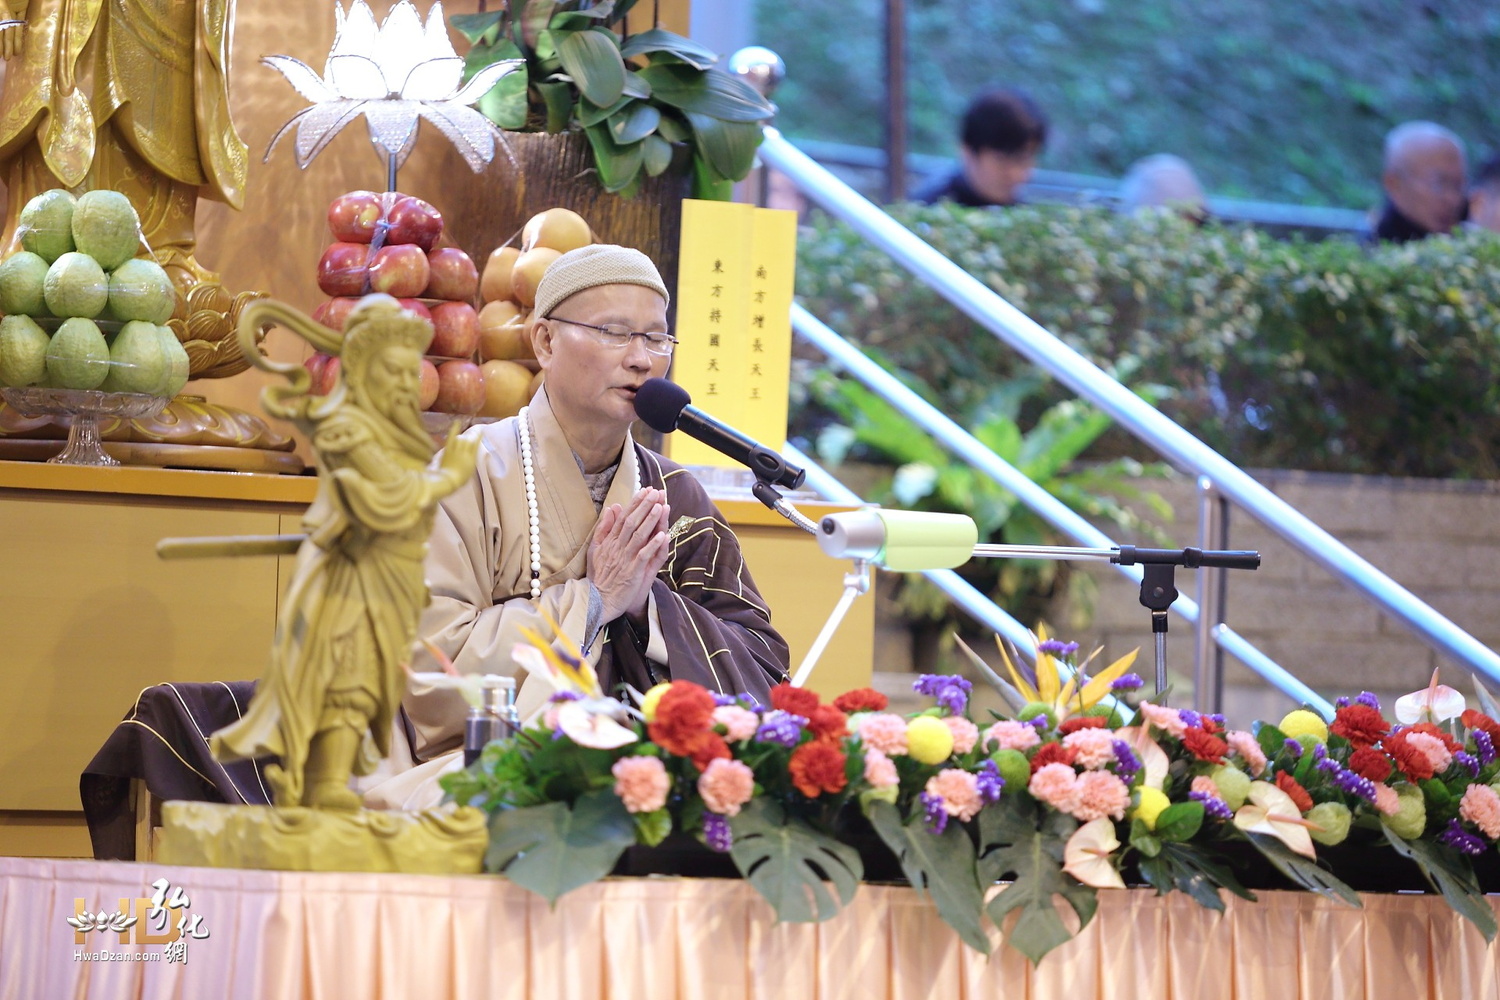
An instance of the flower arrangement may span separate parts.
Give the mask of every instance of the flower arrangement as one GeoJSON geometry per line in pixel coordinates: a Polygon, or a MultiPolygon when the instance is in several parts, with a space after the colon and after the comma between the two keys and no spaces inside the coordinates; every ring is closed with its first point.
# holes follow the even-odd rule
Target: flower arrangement
{"type": "Polygon", "coordinates": [[[1480,688],[1484,712],[1465,708],[1463,696],[1437,683],[1398,702],[1392,724],[1371,694],[1341,700],[1331,721],[1306,708],[1248,730],[1228,729],[1224,718],[1146,701],[1127,706],[1142,686],[1130,654],[1090,675],[1094,658],[1037,630],[1033,671],[1004,655],[1011,682],[999,685],[1014,711],[979,724],[969,716],[970,682],[959,676],[922,675],[914,687],[936,704],[908,718],[888,711],[884,695],[862,688],[825,703],[812,691],[779,684],[765,706],[678,680],[645,691],[633,709],[601,696],[576,651],[517,647],[529,670],[547,670],[562,689],[541,721],[510,740],[492,742],[472,768],[443,779],[450,797],[491,811],[491,842],[484,864],[549,899],[608,874],[626,849],[686,834],[725,854],[785,921],[827,920],[852,900],[866,867],[854,843],[869,830],[966,943],[987,954],[993,946],[986,916],[1007,943],[1035,961],[1076,933],[1058,912],[1059,898],[1085,926],[1095,911],[1098,891],[1137,881],[1223,910],[1220,890],[1255,899],[1236,873],[1246,858],[1261,858],[1293,885],[1359,906],[1358,896],[1337,874],[1339,852],[1408,857],[1452,906],[1492,939],[1497,929],[1471,862],[1500,840],[1500,725],[1492,699],[1480,688]],[[583,721],[592,712],[609,716],[602,730],[583,721]]]}
{"type": "Polygon", "coordinates": [[[774,108],[751,87],[715,66],[717,55],[691,40],[660,28],[627,35],[624,19],[636,0],[504,0],[495,10],[451,17],[452,25],[472,43],[466,59],[466,77],[491,73],[497,63],[513,64],[525,70],[503,78],[479,100],[479,111],[503,129],[556,133],[579,130],[587,135],[603,188],[628,197],[636,192],[643,174],[656,177],[670,166],[675,144],[692,144],[695,196],[728,199],[732,182],[747,176],[761,139],[762,123],[773,116],[774,108]]]}

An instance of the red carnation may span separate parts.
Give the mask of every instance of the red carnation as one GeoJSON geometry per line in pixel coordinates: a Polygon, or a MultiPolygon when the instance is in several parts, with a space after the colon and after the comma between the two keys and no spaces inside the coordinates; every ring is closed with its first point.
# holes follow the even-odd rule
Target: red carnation
{"type": "Polygon", "coordinates": [[[1452,737],[1449,733],[1430,722],[1425,722],[1410,726],[1409,731],[1425,733],[1438,739],[1443,743],[1450,753],[1457,753],[1463,749],[1462,745],[1452,737]]]}
{"type": "Polygon", "coordinates": [[[1306,789],[1288,773],[1281,772],[1276,774],[1275,785],[1290,797],[1301,813],[1305,813],[1313,808],[1314,803],[1306,789]]]}
{"type": "Polygon", "coordinates": [[[888,707],[889,701],[885,695],[871,688],[859,688],[844,693],[838,696],[833,703],[835,707],[848,714],[864,711],[883,711],[888,707]]]}
{"type": "Polygon", "coordinates": [[[1500,739],[1500,723],[1488,715],[1473,709],[1466,709],[1460,717],[1460,721],[1469,730],[1483,730],[1493,738],[1500,739]]]}
{"type": "Polygon", "coordinates": [[[1200,727],[1204,732],[1210,735],[1215,735],[1222,731],[1222,727],[1213,719],[1206,715],[1201,715],[1200,727]]]}
{"type": "Polygon", "coordinates": [[[1073,716],[1066,719],[1059,725],[1058,730],[1061,735],[1065,736],[1077,731],[1085,729],[1106,727],[1107,722],[1106,718],[1095,716],[1073,716]]]}
{"type": "Polygon", "coordinates": [[[1075,762],[1077,753],[1075,749],[1066,747],[1056,742],[1050,742],[1042,745],[1036,752],[1031,761],[1031,770],[1034,775],[1043,766],[1053,763],[1062,763],[1072,766],[1075,762]]]}
{"type": "Polygon", "coordinates": [[[1190,726],[1184,733],[1182,739],[1183,745],[1199,760],[1216,764],[1223,763],[1224,755],[1228,753],[1229,748],[1226,742],[1202,728],[1190,726]]]}
{"type": "Polygon", "coordinates": [[[838,738],[848,735],[847,716],[836,707],[825,705],[817,705],[808,717],[808,729],[816,738],[838,738]]]}
{"type": "Polygon", "coordinates": [[[1391,774],[1392,766],[1389,758],[1382,752],[1373,748],[1368,747],[1354,750],[1348,761],[1348,769],[1376,783],[1384,782],[1391,774]]]}
{"type": "Polygon", "coordinates": [[[812,714],[820,705],[819,697],[812,691],[783,682],[770,689],[772,707],[804,718],[811,719],[812,714]]]}
{"type": "Polygon", "coordinates": [[[1373,746],[1388,734],[1389,726],[1377,709],[1365,704],[1355,703],[1338,709],[1334,720],[1329,727],[1332,733],[1346,739],[1356,748],[1363,749],[1373,746]]]}
{"type": "Polygon", "coordinates": [[[1414,782],[1423,781],[1434,776],[1435,770],[1427,754],[1419,748],[1413,747],[1408,743],[1407,736],[1418,727],[1414,727],[1396,733],[1386,738],[1383,743],[1383,749],[1393,758],[1396,767],[1414,782]]]}
{"type": "Polygon", "coordinates": [[[847,786],[846,765],[846,756],[832,740],[814,740],[800,746],[792,753],[788,767],[795,787],[808,798],[814,798],[823,793],[837,793],[847,786]]]}
{"type": "Polygon", "coordinates": [[[701,771],[712,759],[731,756],[722,736],[713,730],[714,698],[705,688],[688,681],[674,681],[657,703],[654,719],[648,726],[648,733],[652,741],[673,755],[691,758],[701,771]]]}

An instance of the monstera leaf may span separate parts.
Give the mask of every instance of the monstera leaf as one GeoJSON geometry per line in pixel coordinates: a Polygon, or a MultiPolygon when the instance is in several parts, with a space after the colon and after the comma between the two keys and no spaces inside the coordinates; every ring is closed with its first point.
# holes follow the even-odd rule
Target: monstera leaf
{"type": "Polygon", "coordinates": [[[1271,835],[1259,833],[1246,833],[1248,839],[1281,873],[1306,890],[1317,893],[1331,899],[1340,900],[1359,909],[1362,905],[1356,893],[1349,886],[1313,861],[1291,850],[1282,841],[1271,835]]]}
{"type": "Polygon", "coordinates": [[[1250,901],[1256,901],[1255,895],[1245,888],[1227,865],[1213,859],[1205,852],[1185,843],[1162,842],[1156,855],[1142,858],[1138,865],[1143,878],[1163,896],[1174,888],[1187,894],[1202,906],[1223,912],[1225,907],[1218,891],[1222,888],[1250,901]]]}
{"type": "Polygon", "coordinates": [[[1086,926],[1097,908],[1096,891],[1073,880],[1062,871],[1065,843],[1078,823],[1064,814],[1048,811],[1038,826],[1034,821],[1035,807],[1016,798],[1005,799],[980,813],[981,852],[978,869],[981,880],[987,884],[1009,874],[1015,881],[991,899],[986,911],[998,927],[1011,910],[1019,911],[1014,927],[1006,937],[1006,942],[1036,963],[1049,951],[1073,937],[1054,906],[1054,897],[1061,896],[1076,913],[1081,927],[1086,926]]]}
{"type": "Polygon", "coordinates": [[[1462,855],[1424,840],[1403,840],[1383,824],[1386,837],[1395,851],[1416,863],[1427,880],[1438,890],[1453,909],[1472,923],[1484,936],[1487,941],[1494,941],[1498,929],[1495,916],[1474,876],[1472,867],[1462,855]]]}
{"type": "Polygon", "coordinates": [[[733,843],[730,854],[740,872],[775,910],[778,920],[792,922],[821,922],[834,916],[853,899],[863,875],[863,865],[856,850],[816,831],[801,820],[788,818],[781,806],[766,796],[754,799],[730,821],[733,843]],[[824,880],[833,882],[838,900],[829,893],[824,880]]]}
{"type": "Polygon", "coordinates": [[[495,813],[490,823],[490,843],[484,859],[486,870],[503,874],[512,881],[552,902],[568,891],[607,876],[625,849],[635,843],[636,831],[632,817],[612,790],[603,789],[580,796],[571,809],[564,801],[518,809],[503,809],[495,813]]]}
{"type": "Polygon", "coordinates": [[[988,955],[990,943],[982,923],[983,893],[976,872],[974,847],[967,832],[957,823],[950,823],[941,835],[934,835],[927,830],[924,817],[919,814],[903,824],[896,806],[879,801],[871,803],[870,820],[881,839],[896,854],[911,885],[929,894],[944,921],[957,932],[965,943],[988,955]]]}

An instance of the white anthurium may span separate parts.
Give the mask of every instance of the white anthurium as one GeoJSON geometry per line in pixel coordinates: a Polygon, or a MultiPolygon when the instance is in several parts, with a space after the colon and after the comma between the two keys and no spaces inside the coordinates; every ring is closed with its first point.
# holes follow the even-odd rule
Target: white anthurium
{"type": "Polygon", "coordinates": [[[1288,794],[1275,785],[1261,781],[1251,783],[1247,803],[1236,812],[1233,822],[1239,828],[1247,832],[1267,834],[1281,840],[1290,849],[1311,859],[1317,858],[1309,830],[1318,826],[1303,818],[1297,806],[1288,794]]]}
{"type": "Polygon", "coordinates": [[[1134,726],[1122,728],[1116,731],[1116,736],[1127,744],[1135,754],[1142,767],[1142,783],[1147,787],[1162,790],[1169,771],[1170,761],[1166,753],[1149,735],[1149,726],[1134,726]]]}
{"type": "Polygon", "coordinates": [[[1396,699],[1394,711],[1398,721],[1408,725],[1424,722],[1438,724],[1461,716],[1466,707],[1465,699],[1462,693],[1448,686],[1438,683],[1439,671],[1434,669],[1430,683],[1427,687],[1396,699]]]}
{"type": "Polygon", "coordinates": [[[282,73],[299,94],[313,103],[288,121],[273,138],[265,154],[267,160],[285,132],[297,125],[295,148],[299,167],[305,168],[343,128],[364,115],[372,142],[400,167],[414,146],[419,120],[424,118],[445,134],[476,173],[493,159],[498,128],[472,107],[502,77],[522,66],[523,60],[504,60],[483,68],[466,84],[462,84],[464,64],[450,43],[440,1],[431,6],[425,25],[410,0],[400,0],[378,26],[365,0],[354,0],[347,12],[336,2],[336,34],[322,77],[299,59],[283,55],[264,56],[261,61],[282,73]]]}
{"type": "Polygon", "coordinates": [[[613,749],[637,742],[637,736],[635,732],[616,721],[616,717],[623,714],[624,706],[612,699],[582,699],[562,702],[557,707],[555,721],[558,728],[578,745],[598,749],[613,749]]]}
{"type": "Polygon", "coordinates": [[[1063,869],[1081,883],[1096,888],[1126,888],[1119,872],[1110,859],[1113,852],[1121,846],[1115,834],[1113,822],[1107,818],[1099,818],[1083,824],[1074,832],[1065,845],[1063,869]]]}

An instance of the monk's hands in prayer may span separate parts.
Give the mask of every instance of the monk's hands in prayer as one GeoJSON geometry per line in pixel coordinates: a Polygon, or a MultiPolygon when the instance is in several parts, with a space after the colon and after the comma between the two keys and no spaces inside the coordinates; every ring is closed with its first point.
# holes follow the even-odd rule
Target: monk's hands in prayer
{"type": "Polygon", "coordinates": [[[637,492],[625,507],[615,504],[604,507],[589,546],[587,575],[604,600],[603,619],[608,622],[627,614],[639,620],[646,614],[651,585],[668,556],[669,542],[667,533],[669,512],[664,491],[648,487],[637,492]]]}

